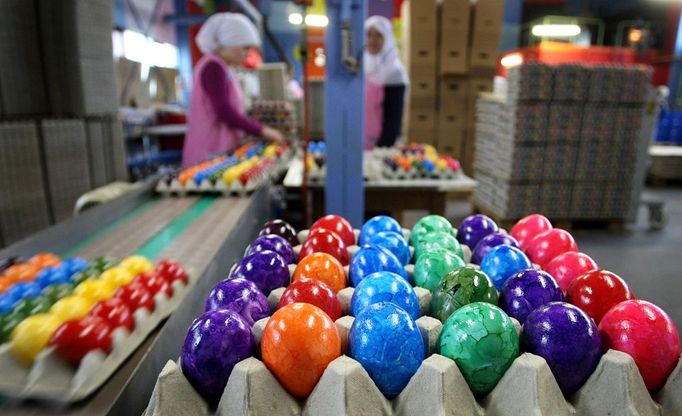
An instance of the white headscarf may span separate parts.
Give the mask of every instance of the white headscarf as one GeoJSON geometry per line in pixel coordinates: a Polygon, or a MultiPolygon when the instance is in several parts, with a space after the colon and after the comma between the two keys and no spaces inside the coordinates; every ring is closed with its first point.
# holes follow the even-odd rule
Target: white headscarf
{"type": "Polygon", "coordinates": [[[382,16],[370,16],[365,23],[365,32],[374,27],[383,37],[384,41],[382,50],[376,55],[371,54],[365,48],[364,57],[364,73],[368,81],[381,85],[407,85],[409,80],[404,67],[399,57],[393,33],[393,27],[390,21],[386,18],[382,16]]]}
{"type": "Polygon", "coordinates": [[[259,32],[254,24],[243,14],[226,12],[212,15],[202,26],[195,39],[198,47],[205,54],[212,53],[221,47],[241,47],[250,46],[259,47],[261,43],[259,32]]]}

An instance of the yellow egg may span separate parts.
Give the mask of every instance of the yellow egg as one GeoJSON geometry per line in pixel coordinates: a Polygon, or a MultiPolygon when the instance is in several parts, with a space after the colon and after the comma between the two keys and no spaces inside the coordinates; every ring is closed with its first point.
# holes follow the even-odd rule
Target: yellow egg
{"type": "Polygon", "coordinates": [[[264,157],[268,158],[272,158],[276,156],[277,152],[277,147],[272,145],[270,145],[266,147],[263,154],[264,154],[264,157]]]}
{"type": "Polygon", "coordinates": [[[54,333],[62,323],[59,319],[49,314],[36,314],[25,319],[14,329],[10,337],[11,344],[10,348],[15,357],[26,364],[31,364],[40,351],[42,351],[49,342],[54,333]]]}
{"type": "MultiPolygon", "coordinates": [[[[117,288],[121,286],[125,285],[129,283],[133,280],[135,276],[145,271],[149,270],[154,267],[149,268],[145,267],[143,271],[137,272],[132,272],[130,268],[126,268],[119,266],[104,271],[99,278],[108,282],[113,286],[117,288]]],[[[141,268],[137,266],[133,268],[137,270],[141,268]]],[[[142,259],[147,262],[151,265],[146,259],[142,259]]]]}
{"type": "Polygon", "coordinates": [[[441,159],[437,159],[435,162],[435,165],[437,169],[441,171],[445,171],[447,168],[447,164],[445,160],[441,159]]]}
{"type": "Polygon", "coordinates": [[[63,298],[56,302],[49,310],[50,315],[56,318],[61,322],[65,322],[69,320],[76,319],[86,316],[95,302],[88,298],[81,296],[76,296],[72,295],[63,298]]]}
{"type": "Polygon", "coordinates": [[[94,303],[111,297],[117,288],[108,281],[101,279],[86,281],[77,286],[74,291],[74,294],[90,300],[94,303]]]}
{"type": "Polygon", "coordinates": [[[228,168],[223,174],[223,180],[226,185],[231,185],[233,181],[237,179],[239,175],[237,171],[237,166],[235,166],[228,168]]]}
{"type": "Polygon", "coordinates": [[[136,255],[134,256],[130,256],[124,259],[119,265],[119,267],[123,267],[129,271],[134,275],[144,272],[149,271],[154,269],[153,263],[143,256],[136,255]]]}

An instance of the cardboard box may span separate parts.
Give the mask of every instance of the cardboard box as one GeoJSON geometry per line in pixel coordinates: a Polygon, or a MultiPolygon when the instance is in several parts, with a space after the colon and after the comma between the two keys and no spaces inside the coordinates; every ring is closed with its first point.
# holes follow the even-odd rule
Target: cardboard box
{"type": "Polygon", "coordinates": [[[495,69],[497,66],[499,51],[500,39],[500,35],[483,32],[481,33],[475,33],[472,35],[472,39],[469,64],[472,71],[478,68],[489,69],[495,69]]]}
{"type": "Polygon", "coordinates": [[[492,92],[493,88],[493,77],[487,78],[472,77],[469,78],[468,93],[468,107],[474,109],[480,93],[488,93],[492,92]]]}
{"type": "Polygon", "coordinates": [[[437,78],[435,77],[435,73],[431,74],[414,73],[410,74],[409,98],[427,98],[433,100],[434,104],[435,104],[438,91],[437,88],[437,78]]]}
{"type": "Polygon", "coordinates": [[[438,21],[437,18],[437,6],[435,0],[406,0],[402,6],[402,20],[401,33],[403,49],[403,60],[410,73],[415,69],[422,67],[432,67],[435,73],[437,62],[438,21]]]}
{"type": "Polygon", "coordinates": [[[504,0],[478,0],[475,4],[473,10],[473,28],[472,33],[475,35],[482,33],[496,34],[499,38],[502,29],[504,14],[504,0]]]}
{"type": "Polygon", "coordinates": [[[458,113],[458,114],[463,113],[463,110],[467,108],[468,104],[467,98],[468,96],[469,83],[466,77],[445,77],[440,79],[439,90],[439,111],[447,114],[458,113]]]}
{"type": "Polygon", "coordinates": [[[440,75],[453,75],[466,74],[468,70],[469,60],[469,38],[471,22],[471,6],[469,0],[443,0],[441,8],[440,21],[439,41],[440,55],[440,75]]]}
{"type": "Polygon", "coordinates": [[[463,158],[463,147],[466,140],[466,117],[464,112],[451,114],[440,112],[437,129],[438,145],[439,152],[445,153],[459,159],[463,158]]]}

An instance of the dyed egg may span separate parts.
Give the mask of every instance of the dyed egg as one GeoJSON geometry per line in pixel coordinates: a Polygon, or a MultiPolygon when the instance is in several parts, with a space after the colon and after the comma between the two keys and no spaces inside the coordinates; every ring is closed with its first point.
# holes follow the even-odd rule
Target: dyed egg
{"type": "Polygon", "coordinates": [[[91,264],[86,260],[82,258],[76,257],[72,257],[74,258],[69,258],[63,261],[58,267],[65,269],[69,275],[80,272],[89,268],[91,264]]]}
{"type": "Polygon", "coordinates": [[[100,276],[101,280],[109,282],[113,286],[117,288],[126,284],[130,283],[135,277],[136,273],[133,273],[130,268],[127,268],[120,266],[114,267],[104,271],[100,276]]]}
{"type": "Polygon", "coordinates": [[[414,281],[417,286],[427,289],[433,292],[440,283],[443,277],[448,273],[465,265],[464,261],[458,256],[447,249],[437,248],[424,253],[417,259],[414,269],[414,281]]]}
{"type": "Polygon", "coordinates": [[[418,246],[418,241],[425,235],[440,232],[442,232],[450,234],[452,231],[452,227],[449,221],[444,217],[437,215],[429,215],[420,219],[412,228],[410,241],[413,246],[418,246]]]}
{"type": "Polygon", "coordinates": [[[403,266],[397,258],[390,252],[380,247],[364,246],[353,257],[350,264],[349,271],[350,279],[353,286],[357,287],[361,280],[373,273],[381,271],[387,271],[395,273],[408,280],[407,274],[403,266]]]}
{"type": "Polygon", "coordinates": [[[440,354],[454,360],[468,384],[472,392],[478,397],[482,397],[489,393],[497,384],[519,353],[519,340],[515,327],[511,320],[501,309],[494,305],[482,302],[475,302],[464,306],[453,313],[446,321],[441,332],[438,343],[440,354]]]}
{"type": "Polygon", "coordinates": [[[372,236],[377,233],[384,231],[393,231],[402,235],[402,228],[396,220],[388,216],[375,216],[364,223],[358,239],[358,245],[361,247],[369,243],[372,236]]]}
{"type": "Polygon", "coordinates": [[[499,295],[497,290],[490,279],[485,273],[470,266],[465,266],[449,272],[443,277],[433,293],[431,303],[431,315],[445,323],[451,314],[465,305],[476,302],[486,302],[495,305],[497,304],[499,295]]]}
{"type": "Polygon", "coordinates": [[[143,256],[135,255],[137,256],[130,256],[122,260],[118,266],[128,270],[134,276],[140,273],[150,271],[154,269],[153,265],[148,259],[143,256]]]}
{"type": "Polygon", "coordinates": [[[217,403],[224,390],[232,370],[237,363],[251,356],[255,347],[256,343],[249,326],[238,313],[230,310],[218,310],[204,313],[193,322],[188,331],[181,352],[181,368],[186,378],[202,396],[212,403],[217,403]]]}
{"type": "Polygon", "coordinates": [[[54,285],[47,287],[42,291],[41,296],[42,296],[48,299],[53,303],[62,298],[70,294],[73,290],[73,285],[68,283],[63,284],[54,285]]]}
{"type": "Polygon", "coordinates": [[[327,215],[314,222],[310,229],[311,231],[319,228],[331,231],[337,234],[347,246],[355,245],[355,235],[351,224],[344,218],[338,215],[327,215]]]}
{"type": "Polygon", "coordinates": [[[10,349],[16,358],[22,362],[28,365],[32,364],[36,357],[47,345],[50,339],[62,322],[57,318],[49,314],[39,314],[28,317],[18,324],[12,332],[10,338],[10,349]]]}
{"type": "Polygon", "coordinates": [[[578,251],[578,246],[571,234],[562,229],[555,228],[536,236],[528,245],[525,251],[532,262],[537,264],[544,269],[550,261],[562,253],[574,251],[578,251]]]}
{"type": "Polygon", "coordinates": [[[97,279],[83,282],[74,289],[74,295],[81,296],[84,298],[89,299],[93,303],[106,299],[112,296],[117,288],[108,281],[97,279]]]}
{"type": "Polygon", "coordinates": [[[239,314],[250,327],[257,321],[270,315],[268,300],[265,296],[257,287],[254,283],[243,278],[236,278],[221,281],[214,286],[209,293],[205,303],[205,311],[228,309],[233,311],[239,314]]]}
{"type": "Polygon", "coordinates": [[[4,314],[0,315],[0,343],[4,343],[9,341],[11,335],[14,330],[22,321],[28,317],[24,314],[11,312],[12,313],[4,314]]]}
{"type": "Polygon", "coordinates": [[[507,245],[500,245],[493,248],[484,258],[481,263],[481,270],[488,275],[498,290],[502,290],[502,288],[507,279],[522,270],[532,268],[531,262],[522,251],[517,248],[507,245]]]}
{"type": "Polygon", "coordinates": [[[420,366],[425,354],[423,341],[418,328],[408,313],[394,304],[387,302],[381,302],[367,307],[356,317],[351,327],[348,338],[349,350],[349,355],[360,363],[367,372],[382,393],[389,399],[393,399],[403,390],[420,366]]]}
{"type": "Polygon", "coordinates": [[[638,300],[630,300],[620,303],[607,312],[603,317],[599,325],[599,329],[604,349],[613,349],[627,353],[633,358],[648,389],[654,391],[662,387],[676,366],[680,355],[680,339],[679,334],[674,323],[665,311],[650,302],[638,300]]]}
{"type": "Polygon", "coordinates": [[[29,259],[28,262],[40,268],[46,268],[50,267],[57,266],[61,261],[58,256],[51,253],[38,253],[29,259]]]}
{"type": "Polygon", "coordinates": [[[553,228],[550,221],[545,216],[538,214],[533,214],[525,217],[517,222],[511,230],[510,233],[518,242],[521,249],[525,251],[530,241],[538,235],[553,228]]]}
{"type": "Polygon", "coordinates": [[[280,255],[284,259],[287,264],[296,264],[296,255],[290,244],[281,236],[272,234],[260,236],[252,242],[246,252],[246,256],[267,250],[272,251],[280,255]]]}
{"type": "Polygon", "coordinates": [[[611,272],[604,270],[594,270],[586,273],[573,280],[567,291],[567,295],[568,301],[580,308],[595,321],[598,326],[602,318],[611,308],[624,301],[631,300],[635,298],[633,293],[625,281],[617,275],[611,272]]]}
{"type": "Polygon", "coordinates": [[[99,257],[95,259],[94,259],[91,267],[98,271],[98,273],[101,273],[106,270],[112,267],[116,266],[117,263],[116,260],[108,257],[99,257]]]}
{"type": "Polygon", "coordinates": [[[424,253],[437,248],[441,248],[449,251],[463,259],[464,258],[462,247],[455,237],[449,232],[437,231],[432,233],[424,234],[416,240],[414,259],[417,259],[424,253]]]}
{"type": "Polygon", "coordinates": [[[155,271],[157,273],[171,283],[178,280],[186,284],[189,282],[189,277],[187,273],[182,266],[178,262],[170,260],[163,260],[157,264],[155,271]]]}
{"type": "Polygon", "coordinates": [[[289,242],[292,247],[294,247],[300,244],[295,229],[291,225],[284,221],[280,219],[277,219],[266,222],[259,233],[259,236],[271,234],[279,235],[289,242]]]}
{"type": "Polygon", "coordinates": [[[65,322],[69,320],[80,318],[87,315],[95,302],[92,299],[76,295],[71,295],[63,298],[54,303],[50,309],[50,314],[57,318],[62,322],[65,322]]]}
{"type": "Polygon", "coordinates": [[[391,272],[376,272],[368,276],[359,283],[355,289],[351,301],[351,314],[357,317],[364,309],[373,304],[383,302],[390,302],[406,311],[414,321],[420,317],[420,309],[419,300],[412,286],[403,277],[391,272]]]}
{"type": "Polygon", "coordinates": [[[378,246],[383,248],[394,254],[403,265],[409,264],[412,256],[407,242],[402,234],[392,231],[384,231],[377,233],[370,238],[369,245],[374,246],[378,246]]]}
{"type": "Polygon", "coordinates": [[[547,272],[557,281],[562,290],[567,291],[572,281],[579,276],[587,272],[598,269],[598,267],[594,260],[584,253],[570,251],[559,255],[549,262],[544,269],[547,272]]]}
{"type": "Polygon", "coordinates": [[[498,232],[496,232],[486,236],[480,240],[473,250],[471,259],[471,263],[479,265],[483,259],[494,247],[505,244],[514,247],[519,248],[519,244],[512,236],[498,232]]]}
{"type": "Polygon", "coordinates": [[[332,255],[344,266],[349,264],[349,255],[346,246],[339,236],[329,230],[321,229],[317,229],[310,232],[309,236],[303,244],[299,256],[299,260],[315,252],[323,252],[332,255]]]}
{"type": "Polygon", "coordinates": [[[44,269],[37,274],[35,281],[38,284],[43,288],[50,286],[70,282],[70,276],[68,272],[63,268],[47,268],[49,269],[44,269]]]}
{"type": "Polygon", "coordinates": [[[460,243],[467,246],[473,250],[478,243],[487,235],[497,232],[499,229],[496,223],[490,218],[481,214],[476,214],[465,218],[459,225],[457,233],[457,238],[460,243]]]}
{"type": "Polygon", "coordinates": [[[580,388],[597,366],[602,355],[601,344],[595,323],[592,319],[576,306],[561,302],[551,302],[536,309],[529,314],[523,326],[521,337],[521,343],[524,350],[544,358],[552,372],[561,390],[568,395],[580,388]]]}
{"type": "Polygon", "coordinates": [[[278,309],[287,305],[295,303],[307,303],[322,309],[334,322],[342,316],[342,306],[335,292],[327,285],[319,280],[303,278],[295,281],[288,286],[282,295],[279,302],[278,309]]]}
{"type": "Polygon", "coordinates": [[[532,311],[545,304],[556,301],[564,301],[563,292],[551,275],[545,272],[530,268],[519,272],[514,275],[505,282],[499,302],[499,306],[511,317],[516,318],[522,325],[527,317],[532,311]]]}
{"type": "Polygon", "coordinates": [[[58,328],[50,339],[50,343],[55,349],[56,353],[68,362],[76,366],[80,363],[84,356],[91,351],[98,349],[105,353],[110,351],[112,344],[112,328],[107,321],[100,317],[96,316],[87,316],[82,318],[65,322],[58,328]]]}
{"type": "Polygon", "coordinates": [[[290,275],[287,263],[280,255],[272,251],[266,250],[246,256],[240,262],[231,274],[231,278],[236,278],[240,277],[255,283],[259,290],[267,296],[274,289],[288,285],[290,280],[290,275]]]}
{"type": "Polygon", "coordinates": [[[293,275],[293,282],[302,278],[315,279],[324,282],[336,293],[347,286],[347,281],[346,274],[342,265],[336,258],[326,253],[313,253],[302,259],[297,265],[293,275]]]}
{"type": "Polygon", "coordinates": [[[329,363],[341,355],[341,340],[335,325],[329,316],[318,307],[304,303],[295,303],[287,305],[275,312],[268,322],[264,330],[261,342],[261,354],[264,363],[288,392],[297,397],[305,397],[309,395],[321,377],[329,363]]]}

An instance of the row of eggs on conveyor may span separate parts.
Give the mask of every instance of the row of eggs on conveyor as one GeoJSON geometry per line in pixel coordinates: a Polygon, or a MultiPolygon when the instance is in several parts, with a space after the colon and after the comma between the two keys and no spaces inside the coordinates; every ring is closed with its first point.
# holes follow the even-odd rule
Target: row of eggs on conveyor
{"type": "MultiPolygon", "coordinates": [[[[207,180],[213,185],[221,179],[228,187],[238,179],[244,186],[254,177],[258,176],[271,167],[274,163],[286,150],[288,146],[284,144],[249,143],[241,146],[230,156],[222,156],[199,164],[183,170],[177,175],[177,179],[181,186],[187,186],[191,181],[197,186],[207,180]]],[[[165,180],[169,184],[174,179],[173,174],[165,180]]]]}
{"type": "Polygon", "coordinates": [[[82,358],[92,350],[98,349],[107,354],[112,347],[112,333],[121,326],[132,332],[135,326],[133,315],[138,308],[145,308],[151,313],[154,309],[154,296],[161,292],[170,298],[173,294],[172,283],[178,280],[187,285],[188,275],[178,263],[171,261],[160,262],[155,268],[149,260],[141,256],[130,256],[117,263],[111,259],[102,257],[90,262],[80,258],[61,259],[52,253],[41,253],[22,263],[15,264],[3,271],[0,281],[17,280],[14,284],[4,287],[0,296],[0,343],[9,342],[11,351],[17,360],[27,365],[31,365],[40,352],[48,346],[54,346],[58,355],[77,367],[82,358]],[[31,275],[26,271],[30,268],[37,273],[31,275]]]}
{"type": "Polygon", "coordinates": [[[428,290],[431,294],[429,313],[443,323],[436,351],[455,362],[475,396],[482,397],[491,392],[522,350],[538,355],[545,360],[565,395],[578,390],[594,371],[605,350],[614,349],[631,355],[649,389],[654,391],[663,385],[679,359],[679,335],[669,316],[654,304],[636,299],[622,278],[598,267],[590,257],[580,252],[572,236],[565,230],[554,228],[544,216],[532,215],[518,222],[508,235],[489,218],[480,214],[466,218],[455,231],[446,219],[433,215],[422,218],[409,233],[413,257],[400,225],[390,217],[374,217],[361,229],[352,258],[347,249],[357,241],[349,223],[339,216],[328,216],[316,221],[296,256],[297,235],[289,225],[278,219],[265,225],[242,259],[224,280],[214,287],[206,300],[205,313],[196,320],[188,331],[181,358],[182,371],[198,392],[209,401],[218,400],[236,363],[253,355],[256,345],[250,326],[270,314],[266,295],[276,288],[286,287],[276,311],[264,326],[259,357],[292,396],[308,397],[329,363],[341,355],[340,337],[334,321],[340,314],[339,294],[349,282],[355,287],[349,309],[355,318],[349,332],[348,355],[362,365],[382,393],[391,400],[400,393],[425,359],[424,343],[414,320],[420,315],[416,290],[428,290]],[[464,264],[463,245],[472,250],[471,264],[464,264]],[[411,277],[406,271],[405,265],[414,262],[411,277]],[[512,317],[523,325],[519,335],[512,317]],[[385,354],[385,350],[405,353],[385,354]],[[291,278],[288,266],[295,268],[291,278]],[[342,270],[348,264],[348,275],[342,270]]]}

